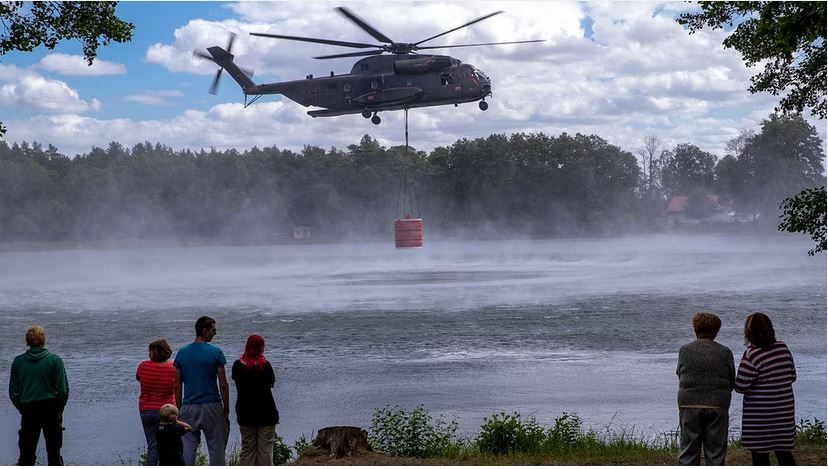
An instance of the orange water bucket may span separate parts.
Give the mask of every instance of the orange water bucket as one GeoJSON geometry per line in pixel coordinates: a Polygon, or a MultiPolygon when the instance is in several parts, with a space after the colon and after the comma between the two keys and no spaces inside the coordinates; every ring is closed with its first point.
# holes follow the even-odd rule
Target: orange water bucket
{"type": "Polygon", "coordinates": [[[423,222],[421,218],[405,218],[395,220],[394,224],[395,240],[395,244],[396,248],[421,248],[423,245],[423,222]]]}

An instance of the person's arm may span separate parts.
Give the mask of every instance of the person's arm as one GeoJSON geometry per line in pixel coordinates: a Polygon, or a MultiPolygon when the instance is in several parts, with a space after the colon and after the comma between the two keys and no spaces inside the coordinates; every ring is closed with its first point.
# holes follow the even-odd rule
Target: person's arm
{"type": "Polygon", "coordinates": [[[177,420],[177,424],[181,426],[185,432],[191,431],[192,429],[191,425],[183,421],[179,420],[177,420]]]}
{"type": "Polygon", "coordinates": [[[750,389],[758,375],[758,371],[755,366],[747,357],[748,350],[745,350],[736,375],[735,384],[735,390],[737,393],[744,394],[750,389]]]}
{"type": "Polygon", "coordinates": [[[731,392],[735,388],[736,370],[735,372],[734,358],[732,352],[728,353],[729,361],[729,381],[730,386],[729,388],[731,392]]]}
{"type": "Polygon", "coordinates": [[[176,367],[175,372],[175,398],[177,407],[180,409],[182,405],[182,380],[181,373],[180,369],[176,367]]]}
{"type": "Polygon", "coordinates": [[[270,363],[266,360],[266,365],[268,376],[268,381],[271,388],[273,388],[275,384],[275,374],[270,363]]]}
{"type": "Polygon", "coordinates": [[[55,382],[57,390],[57,399],[60,405],[61,413],[68,402],[69,394],[69,386],[68,379],[62,359],[58,356],[55,356],[56,358],[54,365],[55,377],[56,381],[55,382]]]}
{"type": "Polygon", "coordinates": [[[219,384],[219,388],[224,408],[224,415],[229,423],[229,415],[230,411],[229,400],[229,383],[228,385],[225,369],[223,365],[222,365],[217,368],[219,384]]]}
{"type": "Polygon", "coordinates": [[[791,383],[795,382],[797,377],[796,372],[795,363],[793,359],[793,357],[789,349],[788,352],[790,354],[791,362],[791,383]]]}
{"type": "Polygon", "coordinates": [[[16,409],[20,410],[20,403],[21,393],[20,386],[19,373],[17,368],[13,362],[11,369],[9,384],[9,397],[13,404],[16,409]]]}
{"type": "Polygon", "coordinates": [[[679,379],[681,378],[681,374],[682,364],[684,360],[683,357],[683,348],[679,350],[679,351],[676,370],[676,374],[679,379]]]}

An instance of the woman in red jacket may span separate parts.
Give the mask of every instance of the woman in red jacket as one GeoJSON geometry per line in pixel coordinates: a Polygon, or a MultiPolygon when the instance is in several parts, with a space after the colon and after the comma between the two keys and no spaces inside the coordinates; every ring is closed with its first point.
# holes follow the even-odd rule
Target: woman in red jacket
{"type": "Polygon", "coordinates": [[[139,410],[141,420],[147,442],[147,465],[152,466],[158,465],[158,456],[155,433],[160,423],[159,410],[166,404],[175,404],[175,369],[169,359],[173,353],[169,344],[165,339],[158,339],[149,344],[148,353],[149,359],[140,363],[136,372],[136,378],[140,385],[139,410]]]}

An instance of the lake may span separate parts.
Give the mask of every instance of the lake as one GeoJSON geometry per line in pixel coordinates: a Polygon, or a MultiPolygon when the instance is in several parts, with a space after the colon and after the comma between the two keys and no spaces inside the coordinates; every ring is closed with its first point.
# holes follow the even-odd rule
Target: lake
{"type": "MultiPolygon", "coordinates": [[[[69,465],[136,463],[145,443],[137,412],[138,385],[133,375],[151,340],[165,336],[176,350],[193,339],[195,318],[206,313],[217,320],[216,344],[231,362],[241,353],[247,334],[262,333],[278,379],[275,392],[282,422],[276,430],[290,443],[329,425],[354,425],[368,428],[374,409],[390,404],[411,408],[421,403],[433,414],[457,419],[464,434],[476,434],[485,417],[500,411],[517,411],[547,425],[563,412],[575,412],[596,429],[608,427],[654,436],[677,428],[675,365],[678,347],[694,338],[690,319],[697,310],[715,311],[724,321],[718,340],[741,356],[743,319],[751,311],[765,311],[773,318],[779,339],[789,344],[797,364],[796,416],[826,418],[826,255],[806,256],[812,242],[801,237],[689,236],[651,235],[608,239],[530,240],[474,242],[426,240],[424,249],[396,250],[391,243],[0,252],[0,383],[6,391],[11,360],[25,350],[24,331],[37,322],[46,328],[49,349],[63,356],[70,379],[70,400],[65,413],[64,458],[69,465]]],[[[0,465],[16,463],[19,416],[6,396],[0,400],[0,465]]],[[[734,426],[739,424],[741,399],[736,395],[730,410],[734,426]]],[[[230,445],[239,440],[234,414],[230,445]]],[[[42,442],[38,461],[46,461],[42,442]]]]}

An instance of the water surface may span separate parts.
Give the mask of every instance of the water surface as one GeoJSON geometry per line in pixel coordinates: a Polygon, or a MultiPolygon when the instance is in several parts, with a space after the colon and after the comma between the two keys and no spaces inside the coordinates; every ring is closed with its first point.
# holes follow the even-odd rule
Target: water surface
{"type": "MultiPolygon", "coordinates": [[[[795,386],[798,417],[826,417],[826,256],[808,257],[809,241],[792,237],[754,238],[699,235],[679,237],[661,236],[554,241],[430,242],[422,250],[396,250],[389,244],[364,244],[50,251],[0,254],[0,386],[6,389],[11,359],[24,350],[23,335],[28,324],[39,323],[46,327],[50,349],[64,357],[70,381],[70,402],[66,411],[64,457],[69,464],[135,463],[144,443],[137,412],[138,387],[133,374],[151,339],[167,337],[176,350],[192,340],[194,319],[205,313],[218,319],[218,334],[214,341],[231,361],[240,353],[248,333],[264,334],[278,380],[276,393],[282,421],[277,431],[289,442],[329,425],[369,426],[373,409],[392,403],[410,408],[421,403],[433,413],[457,419],[464,433],[476,433],[484,417],[500,411],[518,411],[548,425],[562,412],[576,412],[588,423],[654,435],[677,427],[675,362],[678,346],[692,339],[691,313],[704,308],[720,315],[724,324],[718,340],[741,355],[741,330],[746,313],[761,309],[773,317],[779,338],[790,344],[800,376],[795,386]]],[[[17,413],[6,398],[0,406],[0,465],[16,462],[17,413]]],[[[735,396],[731,414],[737,425],[741,400],[735,396]]],[[[239,437],[234,423],[231,444],[239,437]]]]}

